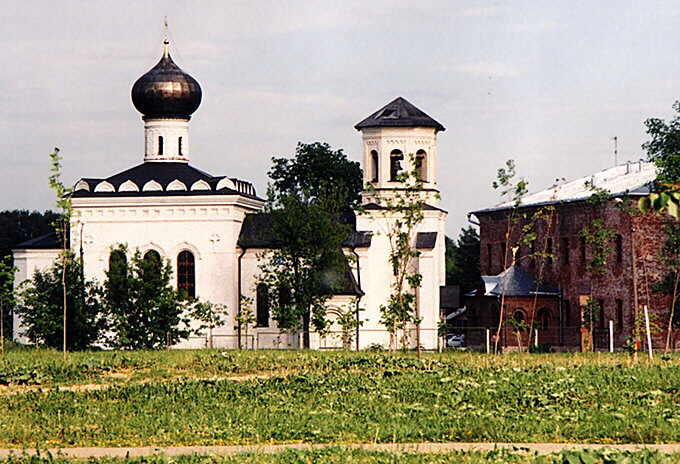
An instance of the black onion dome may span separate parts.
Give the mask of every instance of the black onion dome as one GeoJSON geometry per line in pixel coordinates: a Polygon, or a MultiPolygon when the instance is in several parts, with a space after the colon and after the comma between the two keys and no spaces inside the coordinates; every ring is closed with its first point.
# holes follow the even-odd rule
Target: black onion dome
{"type": "Polygon", "coordinates": [[[169,118],[176,118],[189,119],[192,113],[196,111],[201,102],[202,94],[201,87],[195,79],[180,69],[171,58],[167,48],[167,41],[162,59],[152,69],[138,79],[133,85],[131,95],[134,106],[144,115],[144,119],[169,118]]]}

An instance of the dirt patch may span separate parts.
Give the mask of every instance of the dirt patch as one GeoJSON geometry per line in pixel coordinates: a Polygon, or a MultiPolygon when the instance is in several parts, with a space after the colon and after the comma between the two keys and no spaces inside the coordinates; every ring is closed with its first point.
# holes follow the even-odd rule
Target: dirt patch
{"type": "MultiPolygon", "coordinates": [[[[83,392],[104,390],[118,386],[144,385],[158,382],[158,379],[145,379],[139,381],[119,383],[98,383],[66,385],[32,385],[26,386],[18,385],[0,386],[0,395],[14,395],[35,392],[63,391],[76,392],[83,392]]],[[[209,377],[193,376],[174,376],[162,379],[162,381],[167,382],[182,380],[211,381],[225,381],[244,382],[257,379],[266,379],[281,376],[281,373],[275,372],[270,373],[258,374],[249,374],[230,376],[213,376],[209,377]]],[[[127,379],[131,377],[128,373],[112,373],[106,377],[117,379],[127,379]]]]}

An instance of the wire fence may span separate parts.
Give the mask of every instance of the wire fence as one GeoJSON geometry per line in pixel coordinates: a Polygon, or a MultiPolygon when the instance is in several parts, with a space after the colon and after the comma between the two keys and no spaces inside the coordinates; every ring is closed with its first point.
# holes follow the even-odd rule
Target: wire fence
{"type": "MultiPolygon", "coordinates": [[[[493,352],[495,347],[497,327],[459,327],[450,329],[446,335],[441,335],[437,329],[412,327],[392,334],[387,329],[361,329],[357,337],[356,331],[332,331],[322,334],[310,332],[310,348],[322,350],[386,349],[416,349],[418,338],[422,350],[429,351],[464,348],[472,351],[493,352]]],[[[514,331],[505,325],[501,330],[498,345],[501,350],[511,351],[524,350],[532,347],[544,351],[580,351],[584,344],[584,337],[590,338],[589,332],[578,326],[550,327],[544,328],[539,327],[529,330],[514,331]]],[[[290,350],[299,349],[304,346],[302,333],[290,333],[274,330],[256,330],[251,333],[243,333],[240,338],[237,334],[226,335],[218,334],[190,337],[183,347],[192,348],[249,349],[271,349],[290,350]]],[[[617,351],[623,348],[629,335],[610,321],[608,326],[592,328],[592,346],[595,351],[617,351]]],[[[646,350],[646,343],[641,347],[646,350]]]]}

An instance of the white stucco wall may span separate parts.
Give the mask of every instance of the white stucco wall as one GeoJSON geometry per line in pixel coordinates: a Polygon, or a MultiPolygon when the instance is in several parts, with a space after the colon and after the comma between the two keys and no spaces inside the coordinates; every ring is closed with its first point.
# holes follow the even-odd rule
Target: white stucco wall
{"type": "MultiPolygon", "coordinates": [[[[42,271],[52,266],[52,265],[59,256],[60,250],[56,249],[39,249],[31,250],[17,249],[13,251],[14,266],[18,269],[16,270],[14,287],[17,291],[25,281],[31,279],[36,271],[42,271]]],[[[24,344],[28,343],[28,339],[23,335],[25,328],[21,320],[17,314],[14,314],[13,321],[13,339],[18,342],[24,344]]]]}
{"type": "MultiPolygon", "coordinates": [[[[82,240],[84,268],[86,276],[104,282],[111,250],[121,244],[127,244],[130,256],[137,249],[144,253],[149,250],[155,250],[172,265],[176,286],[177,270],[177,255],[184,250],[190,251],[195,257],[195,289],[197,298],[227,306],[231,320],[223,327],[217,328],[213,333],[216,346],[235,347],[234,318],[238,304],[237,271],[237,241],[244,215],[261,207],[261,202],[234,195],[200,195],[202,196],[102,198],[74,198],[74,218],[72,224],[72,248],[77,253],[82,240]]],[[[180,344],[181,347],[203,347],[206,339],[193,338],[180,344]]]]}

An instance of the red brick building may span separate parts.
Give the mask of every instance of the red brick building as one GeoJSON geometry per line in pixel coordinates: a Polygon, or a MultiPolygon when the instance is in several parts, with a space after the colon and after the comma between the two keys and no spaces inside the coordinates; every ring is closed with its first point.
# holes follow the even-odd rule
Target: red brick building
{"type": "MultiPolygon", "coordinates": [[[[515,295],[506,294],[504,300],[504,327],[510,317],[522,317],[539,321],[539,343],[546,343],[557,349],[578,350],[581,342],[582,303],[589,298],[596,300],[601,308],[594,325],[593,342],[597,349],[607,349],[609,341],[608,332],[609,320],[613,321],[615,348],[622,347],[628,337],[632,337],[635,320],[644,321],[639,312],[646,304],[652,316],[652,325],[658,326],[653,335],[653,348],[660,349],[665,346],[671,297],[654,291],[654,284],[662,280],[667,271],[661,261],[659,253],[666,238],[663,225],[667,219],[651,214],[640,214],[635,207],[638,198],[649,193],[649,186],[656,176],[655,167],[649,163],[639,162],[619,166],[524,197],[520,208],[515,211],[509,241],[507,237],[509,217],[514,213],[511,204],[505,204],[472,213],[478,220],[480,229],[480,266],[487,287],[468,297],[468,326],[493,327],[498,323],[499,296],[489,292],[489,282],[513,263],[513,250],[515,266],[534,279],[536,290],[542,285],[557,289],[554,296],[528,289],[515,295]],[[600,253],[583,237],[583,229],[594,231],[599,221],[611,234],[607,253],[600,253]],[[535,221],[536,239],[528,245],[517,246],[522,226],[528,223],[537,211],[542,211],[541,218],[535,221]],[[611,198],[598,204],[592,202],[593,187],[611,193],[611,198]],[[599,256],[604,258],[599,272],[591,271],[592,261],[599,256]],[[550,257],[537,257],[535,253],[544,253],[550,257]]],[[[515,337],[507,327],[502,334],[501,345],[516,346],[515,337]]]]}

